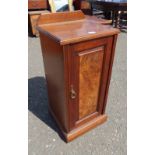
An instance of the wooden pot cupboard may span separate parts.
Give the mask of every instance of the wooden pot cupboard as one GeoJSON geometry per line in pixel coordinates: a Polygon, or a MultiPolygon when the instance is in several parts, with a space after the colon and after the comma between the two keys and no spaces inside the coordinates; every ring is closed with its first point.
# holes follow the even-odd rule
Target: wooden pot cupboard
{"type": "Polygon", "coordinates": [[[38,20],[38,24],[37,28],[39,32],[40,39],[44,63],[48,91],[49,103],[49,111],[55,119],[63,134],[67,142],[72,140],[83,134],[93,128],[101,124],[107,120],[107,116],[105,113],[106,104],[107,100],[113,61],[114,59],[115,48],[117,37],[119,30],[111,27],[110,25],[103,25],[101,21],[93,17],[87,17],[80,11],[73,11],[75,12],[52,13],[41,15],[38,20]]]}

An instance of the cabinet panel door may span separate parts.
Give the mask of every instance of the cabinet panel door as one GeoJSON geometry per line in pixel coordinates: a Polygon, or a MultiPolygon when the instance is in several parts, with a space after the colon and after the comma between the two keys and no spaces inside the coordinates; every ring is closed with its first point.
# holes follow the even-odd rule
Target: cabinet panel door
{"type": "Polygon", "coordinates": [[[79,46],[73,46],[70,54],[71,60],[70,65],[71,63],[70,86],[70,97],[71,103],[70,101],[71,107],[70,105],[71,111],[70,119],[71,121],[71,128],[73,128],[79,126],[88,121],[101,114],[102,112],[105,93],[106,83],[108,75],[108,73],[110,58],[112,39],[111,37],[110,39],[106,39],[105,38],[104,43],[98,43],[98,47],[94,46],[97,45],[90,42],[90,44],[86,44],[87,46],[81,48],[79,44],[79,46]]]}
{"type": "Polygon", "coordinates": [[[98,103],[98,97],[100,85],[100,81],[102,69],[103,59],[104,51],[103,47],[99,47],[99,48],[92,49],[84,51],[81,52],[77,54],[78,63],[79,67],[79,74],[77,75],[79,80],[78,86],[79,88],[78,92],[79,96],[78,95],[79,101],[79,112],[78,110],[79,119],[81,119],[97,111],[98,103]]]}

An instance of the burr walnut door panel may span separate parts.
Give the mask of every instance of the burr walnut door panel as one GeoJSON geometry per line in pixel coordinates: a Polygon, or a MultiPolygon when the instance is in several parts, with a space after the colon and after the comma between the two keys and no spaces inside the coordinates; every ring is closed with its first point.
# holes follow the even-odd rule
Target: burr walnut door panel
{"type": "Polygon", "coordinates": [[[82,45],[76,45],[72,47],[72,51],[70,57],[71,57],[70,62],[70,67],[71,71],[70,76],[70,112],[71,128],[73,128],[79,126],[88,121],[100,115],[101,115],[103,107],[104,101],[105,91],[107,80],[109,64],[110,60],[110,56],[112,40],[110,37],[109,39],[101,40],[98,42],[93,44],[93,42],[88,44],[88,46],[82,47],[82,45]],[[98,45],[97,47],[95,46],[98,45]]]}
{"type": "Polygon", "coordinates": [[[101,76],[102,68],[103,61],[104,51],[103,47],[93,49],[84,51],[80,53],[79,52],[77,56],[78,58],[79,72],[78,77],[79,81],[78,85],[79,89],[78,93],[79,103],[79,112],[78,110],[79,119],[81,119],[88,116],[97,111],[98,105],[98,97],[100,85],[100,80],[101,76]]]}

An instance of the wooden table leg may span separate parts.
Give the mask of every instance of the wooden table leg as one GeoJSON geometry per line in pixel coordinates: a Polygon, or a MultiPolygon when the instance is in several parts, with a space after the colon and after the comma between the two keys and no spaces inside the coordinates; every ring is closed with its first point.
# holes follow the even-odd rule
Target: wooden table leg
{"type": "Polygon", "coordinates": [[[119,17],[118,14],[119,16],[118,11],[113,11],[112,19],[113,23],[112,23],[115,28],[118,28],[119,23],[119,19],[117,18],[119,17]]]}
{"type": "Polygon", "coordinates": [[[111,18],[111,11],[106,11],[104,12],[105,18],[110,20],[111,18]]]}
{"type": "Polygon", "coordinates": [[[114,25],[115,21],[115,11],[112,11],[112,25],[114,25]]]}
{"type": "Polygon", "coordinates": [[[117,29],[118,25],[118,11],[115,11],[115,26],[117,29]]]}

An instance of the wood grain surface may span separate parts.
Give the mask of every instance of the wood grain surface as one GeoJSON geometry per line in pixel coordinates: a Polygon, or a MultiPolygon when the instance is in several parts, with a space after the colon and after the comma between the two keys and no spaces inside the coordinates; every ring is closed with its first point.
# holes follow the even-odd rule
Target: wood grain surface
{"type": "Polygon", "coordinates": [[[51,113],[55,118],[57,122],[64,134],[67,141],[70,141],[98,125],[106,121],[105,109],[112,66],[112,63],[114,55],[114,49],[116,41],[116,37],[120,30],[115,29],[108,25],[103,25],[95,19],[85,17],[81,11],[76,12],[60,13],[47,14],[39,16],[39,24],[37,28],[39,30],[42,50],[48,89],[49,102],[49,106],[51,113]]]}
{"type": "Polygon", "coordinates": [[[47,0],[28,0],[28,9],[47,9],[48,8],[48,4],[47,0]]]}
{"type": "Polygon", "coordinates": [[[80,54],[79,55],[80,62],[79,71],[79,119],[80,119],[97,111],[98,98],[100,82],[100,78],[102,69],[103,57],[103,48],[101,47],[102,48],[93,49],[85,51],[80,54]]]}
{"type": "Polygon", "coordinates": [[[60,45],[64,45],[68,44],[77,43],[82,41],[94,39],[102,37],[109,36],[113,35],[119,32],[119,30],[114,28],[113,27],[109,25],[105,25],[102,23],[97,23],[92,19],[87,17],[87,19],[81,11],[76,11],[74,12],[68,12],[59,13],[45,14],[39,17],[38,24],[38,29],[44,33],[46,33],[49,37],[53,38],[56,42],[60,43],[60,45]]]}
{"type": "Polygon", "coordinates": [[[44,34],[40,34],[41,44],[43,56],[47,84],[49,101],[49,106],[52,110],[58,121],[61,125],[64,131],[66,131],[68,130],[67,117],[67,112],[65,90],[65,83],[64,70],[64,66],[63,49],[59,44],[54,42],[53,40],[49,38],[45,35],[44,34]]]}

